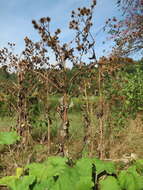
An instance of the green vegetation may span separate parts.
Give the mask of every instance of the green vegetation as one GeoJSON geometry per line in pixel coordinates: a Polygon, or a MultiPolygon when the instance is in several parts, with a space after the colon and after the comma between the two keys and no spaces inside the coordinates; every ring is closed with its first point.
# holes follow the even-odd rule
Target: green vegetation
{"type": "MultiPolygon", "coordinates": [[[[96,42],[92,33],[93,17],[93,13],[96,6],[96,1],[92,0],[91,4],[88,8],[84,7],[72,12],[69,24],[69,28],[75,32],[74,40],[65,43],[61,43],[60,36],[61,30],[57,29],[54,33],[50,31],[50,25],[51,19],[45,16],[38,21],[33,20],[32,24],[39,34],[40,38],[39,42],[34,42],[25,36],[25,47],[20,55],[15,55],[13,50],[16,44],[9,43],[9,47],[0,49],[0,156],[0,189],[19,190],[126,190],[143,190],[143,160],[138,158],[143,158],[143,146],[142,142],[143,134],[143,59],[136,61],[128,57],[129,46],[132,50],[140,51],[139,47],[140,43],[136,38],[141,38],[141,34],[133,31],[138,30],[138,26],[134,25],[135,28],[131,29],[132,34],[136,33],[136,36],[129,41],[131,34],[126,31],[127,37],[121,38],[120,30],[112,31],[113,33],[119,32],[116,40],[116,46],[112,54],[107,57],[101,57],[98,61],[96,58],[95,46],[96,42]],[[53,65],[48,54],[52,50],[56,63],[53,65]],[[12,175],[16,167],[16,175],[12,175]],[[72,67],[68,68],[69,62],[72,67]]],[[[128,15],[123,26],[132,25],[128,19],[128,15]]],[[[116,18],[112,18],[111,22],[117,22],[116,18]]],[[[122,25],[118,27],[114,25],[115,28],[121,29],[122,25]]],[[[139,7],[137,2],[135,8],[139,7]]],[[[119,6],[122,1],[118,1],[119,6]]]]}
{"type": "Polygon", "coordinates": [[[17,134],[16,132],[0,132],[0,145],[10,145],[15,143],[15,142],[20,140],[20,138],[17,134]]]}
{"type": "Polygon", "coordinates": [[[116,190],[125,190],[123,189],[132,190],[143,190],[143,160],[138,160],[134,162],[132,166],[125,170],[120,171],[120,172],[116,170],[115,165],[111,162],[107,162],[103,161],[93,158],[83,158],[79,160],[75,161],[67,158],[59,157],[50,157],[42,163],[32,163],[28,165],[23,168],[17,168],[15,176],[10,176],[4,177],[0,180],[0,184],[8,187],[12,190],[21,190],[19,189],[28,190],[46,190],[44,189],[53,190],[73,189],[78,190],[89,190],[93,189],[100,190],[109,190],[107,189],[116,190]]]}

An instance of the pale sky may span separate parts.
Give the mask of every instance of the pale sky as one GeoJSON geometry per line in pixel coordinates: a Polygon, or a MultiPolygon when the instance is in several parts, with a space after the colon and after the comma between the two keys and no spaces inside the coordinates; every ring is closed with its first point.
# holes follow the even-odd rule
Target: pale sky
{"type": "MultiPolygon", "coordinates": [[[[68,29],[68,24],[70,17],[71,11],[79,7],[85,6],[90,4],[91,0],[0,0],[0,48],[6,46],[8,42],[16,42],[16,51],[19,52],[23,50],[24,44],[23,40],[26,35],[33,40],[38,41],[40,38],[37,32],[33,27],[31,23],[32,20],[38,20],[42,17],[46,17],[48,16],[52,18],[51,27],[52,29],[61,28],[63,33],[61,37],[62,37],[62,41],[69,41],[71,37],[71,33],[68,29]]],[[[113,16],[119,16],[120,14],[117,7],[116,2],[118,0],[97,0],[97,5],[95,11],[94,17],[94,21],[95,27],[94,25],[95,34],[101,29],[104,24],[106,19],[113,16]]],[[[108,52],[109,47],[113,42],[109,41],[103,46],[102,42],[105,38],[105,35],[102,30],[96,37],[96,51],[97,57],[104,55],[103,51],[104,47],[108,52]]]]}

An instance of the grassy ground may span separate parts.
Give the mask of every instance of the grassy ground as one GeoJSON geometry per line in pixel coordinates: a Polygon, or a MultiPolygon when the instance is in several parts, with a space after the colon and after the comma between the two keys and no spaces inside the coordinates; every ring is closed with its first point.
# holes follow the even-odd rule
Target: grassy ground
{"type": "MultiPolygon", "coordinates": [[[[47,133],[47,126],[38,124],[38,125],[33,126],[31,133],[33,139],[31,145],[28,147],[17,148],[16,146],[12,146],[8,147],[6,146],[0,148],[0,176],[4,175],[8,175],[14,172],[16,166],[17,167],[22,166],[30,162],[34,161],[39,162],[47,158],[48,154],[47,133]],[[44,139],[42,143],[42,138],[44,139]]],[[[115,138],[114,134],[110,134],[105,140],[105,144],[108,148],[107,152],[108,151],[112,159],[120,158],[127,154],[136,153],[139,158],[143,158],[143,145],[142,141],[143,137],[143,123],[140,115],[134,120],[130,120],[125,128],[118,133],[115,138]]],[[[70,156],[74,157],[78,157],[82,155],[80,154],[78,155],[82,149],[83,144],[84,128],[84,124],[82,114],[80,110],[79,104],[77,103],[75,108],[69,111],[70,131],[69,148],[70,146],[70,156]]],[[[57,142],[58,131],[61,125],[61,121],[58,115],[53,112],[52,117],[51,134],[52,132],[52,141],[51,143],[53,155],[55,154],[58,140],[57,142]]],[[[7,131],[16,124],[16,119],[9,118],[5,117],[0,119],[0,131],[7,131]]],[[[94,119],[93,125],[95,128],[99,126],[95,118],[94,119]]],[[[54,99],[54,104],[57,105],[57,99],[54,99]]],[[[74,98],[74,105],[78,99],[74,98]]],[[[95,137],[95,144],[97,139],[95,137]]],[[[96,149],[95,152],[96,154],[96,149]]]]}
{"type": "Polygon", "coordinates": [[[0,131],[5,131],[10,130],[8,129],[12,127],[15,126],[16,122],[16,119],[14,118],[6,117],[2,117],[4,118],[0,118],[0,131]]]}
{"type": "MultiPolygon", "coordinates": [[[[48,154],[47,135],[47,127],[43,125],[39,126],[33,126],[31,133],[32,134],[32,138],[31,145],[28,147],[17,148],[16,146],[4,146],[0,145],[0,176],[7,175],[8,175],[14,172],[15,168],[15,167],[24,165],[27,163],[35,161],[41,161],[47,158],[48,154]],[[45,140],[43,140],[42,145],[41,142],[42,138],[44,139],[42,135],[45,135],[45,140]]],[[[79,151],[79,147],[80,147],[82,143],[81,140],[83,136],[83,130],[82,117],[81,113],[76,112],[78,113],[74,114],[71,110],[71,113],[69,113],[70,129],[70,139],[71,149],[72,155],[75,155],[75,152],[79,151]]],[[[61,122],[58,115],[56,114],[55,114],[53,119],[52,120],[51,130],[52,134],[52,140],[51,145],[53,153],[54,152],[56,152],[57,142],[58,129],[60,128],[61,122]]],[[[17,119],[13,119],[6,117],[0,119],[0,131],[9,131],[12,126],[15,126],[16,120],[17,119]]]]}

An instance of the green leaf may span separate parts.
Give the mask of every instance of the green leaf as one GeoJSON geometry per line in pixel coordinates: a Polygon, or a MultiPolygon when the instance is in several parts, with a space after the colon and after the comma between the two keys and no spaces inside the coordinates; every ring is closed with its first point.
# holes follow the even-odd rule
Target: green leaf
{"type": "Polygon", "coordinates": [[[33,176],[25,176],[16,181],[17,182],[16,185],[16,190],[29,190],[29,185],[30,187],[31,183],[32,185],[35,180],[35,177],[33,176]]]}
{"type": "Polygon", "coordinates": [[[92,190],[90,189],[94,186],[94,182],[93,184],[91,177],[80,177],[79,181],[77,181],[76,187],[73,189],[78,190],[92,190]]]}
{"type": "Polygon", "coordinates": [[[20,136],[17,136],[19,135],[15,132],[0,132],[0,144],[4,145],[8,145],[16,143],[15,142],[20,140],[20,136]]]}
{"type": "Polygon", "coordinates": [[[7,176],[0,179],[0,185],[5,185],[13,190],[16,190],[16,183],[17,177],[15,176],[7,176]]]}
{"type": "Polygon", "coordinates": [[[120,176],[118,177],[121,188],[129,190],[143,190],[143,178],[142,176],[138,176],[140,175],[135,171],[135,167],[133,167],[135,166],[131,167],[126,171],[120,171],[122,172],[118,175],[120,176]]]}
{"type": "Polygon", "coordinates": [[[38,182],[34,185],[33,190],[40,190],[51,189],[55,183],[54,179],[52,178],[48,178],[47,180],[43,181],[42,180],[39,184],[38,182]]]}
{"type": "Polygon", "coordinates": [[[66,163],[64,162],[68,160],[66,158],[58,157],[49,157],[47,161],[43,163],[33,163],[26,166],[26,170],[28,167],[29,171],[29,174],[34,176],[36,177],[38,181],[42,181],[49,178],[50,177],[59,175],[64,172],[64,171],[67,167],[66,163]]]}
{"type": "Polygon", "coordinates": [[[53,156],[50,156],[52,157],[49,157],[47,161],[44,163],[49,164],[55,166],[55,167],[60,166],[65,166],[67,161],[69,160],[65,157],[55,156],[57,157],[53,156]]]}
{"type": "Polygon", "coordinates": [[[31,163],[33,164],[28,164],[30,165],[26,166],[26,169],[29,168],[29,175],[35,176],[36,177],[38,182],[46,179],[50,176],[49,173],[49,171],[46,166],[42,163],[31,163]]]}
{"type": "Polygon", "coordinates": [[[19,168],[19,166],[16,170],[16,177],[19,178],[20,178],[20,177],[23,173],[24,169],[23,171],[23,168],[19,168]]]}
{"type": "Polygon", "coordinates": [[[66,170],[66,172],[59,176],[59,177],[55,184],[51,189],[52,190],[67,190],[65,189],[69,190],[73,190],[74,188],[73,189],[74,186],[73,181],[70,179],[73,177],[69,176],[69,174],[66,170]]]}
{"type": "Polygon", "coordinates": [[[25,176],[21,178],[17,178],[17,176],[5,176],[7,177],[2,177],[4,178],[0,179],[0,185],[5,185],[11,189],[14,190],[29,190],[29,185],[30,185],[34,182],[35,178],[34,176],[25,176]]]}
{"type": "Polygon", "coordinates": [[[143,159],[139,159],[141,160],[136,160],[135,164],[138,171],[143,175],[143,159]]]}
{"type": "Polygon", "coordinates": [[[117,180],[117,179],[112,176],[108,176],[104,179],[100,180],[99,185],[100,183],[100,190],[121,190],[121,188],[118,181],[117,180]]]}
{"type": "Polygon", "coordinates": [[[90,176],[91,176],[92,172],[92,159],[88,158],[83,158],[79,160],[78,160],[75,166],[75,167],[77,170],[79,174],[79,176],[87,176],[85,177],[90,176]]]}
{"type": "Polygon", "coordinates": [[[116,171],[115,164],[112,162],[106,162],[101,160],[95,159],[94,158],[94,163],[96,167],[96,171],[97,175],[103,172],[104,171],[105,171],[109,174],[113,174],[114,173],[115,175],[116,171]]]}

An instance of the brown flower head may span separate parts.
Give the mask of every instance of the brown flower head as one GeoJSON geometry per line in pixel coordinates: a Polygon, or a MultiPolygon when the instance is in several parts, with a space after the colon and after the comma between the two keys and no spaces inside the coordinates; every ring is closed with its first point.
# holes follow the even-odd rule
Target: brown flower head
{"type": "Polygon", "coordinates": [[[49,17],[46,18],[48,23],[49,22],[51,21],[51,18],[49,17]]]}
{"type": "Polygon", "coordinates": [[[46,18],[44,17],[43,16],[40,20],[41,23],[45,23],[46,22],[46,18]]]}

